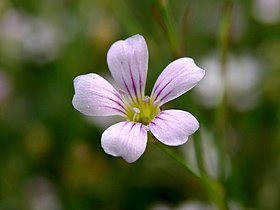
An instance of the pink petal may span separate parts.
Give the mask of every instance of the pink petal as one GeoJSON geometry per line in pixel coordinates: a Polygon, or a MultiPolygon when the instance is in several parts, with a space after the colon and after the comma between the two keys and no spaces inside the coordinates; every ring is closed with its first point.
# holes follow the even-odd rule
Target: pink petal
{"type": "Polygon", "coordinates": [[[110,48],[107,55],[107,62],[111,73],[113,77],[118,84],[122,91],[126,93],[128,97],[132,98],[135,102],[144,96],[144,92],[146,80],[148,64],[148,52],[146,43],[144,38],[140,35],[135,35],[125,40],[121,40],[114,43],[110,48]]]}
{"type": "Polygon", "coordinates": [[[77,110],[86,115],[93,116],[101,116],[120,115],[125,116],[125,112],[123,103],[120,95],[113,87],[110,83],[100,76],[96,74],[90,73],[92,74],[88,74],[79,76],[74,79],[74,84],[75,94],[72,101],[73,105],[77,110]]]}
{"type": "Polygon", "coordinates": [[[197,66],[191,58],[181,58],[174,61],[168,65],[160,75],[157,80],[152,91],[151,97],[154,99],[155,104],[161,105],[176,98],[191,89],[204,77],[205,71],[197,66]]]}
{"type": "Polygon", "coordinates": [[[199,123],[198,122],[194,116],[188,112],[183,111],[179,110],[167,110],[160,112],[151,122],[149,127],[151,131],[156,138],[163,143],[167,145],[174,146],[183,144],[187,142],[189,136],[193,134],[199,127],[199,123]]]}
{"type": "Polygon", "coordinates": [[[144,152],[146,147],[147,141],[147,130],[144,125],[135,122],[125,121],[126,122],[121,122],[113,125],[104,131],[102,135],[101,140],[102,146],[105,152],[113,156],[119,156],[126,160],[126,161],[130,163],[135,161],[140,158],[140,157],[144,152]]]}

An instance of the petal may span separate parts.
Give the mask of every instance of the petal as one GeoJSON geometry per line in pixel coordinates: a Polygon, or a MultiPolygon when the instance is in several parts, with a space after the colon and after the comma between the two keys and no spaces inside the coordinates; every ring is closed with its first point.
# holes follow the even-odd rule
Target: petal
{"type": "Polygon", "coordinates": [[[156,138],[163,143],[167,145],[174,146],[183,144],[187,141],[189,136],[193,134],[199,127],[199,123],[198,122],[194,116],[188,112],[183,111],[179,110],[167,110],[160,112],[151,122],[149,127],[151,131],[156,138]]]}
{"type": "Polygon", "coordinates": [[[120,115],[125,116],[125,111],[124,106],[120,95],[113,87],[110,83],[100,76],[96,74],[91,73],[89,74],[79,76],[74,79],[74,84],[75,94],[72,101],[73,105],[77,110],[86,115],[93,116],[103,116],[116,115],[120,115]]]}
{"type": "Polygon", "coordinates": [[[111,73],[113,77],[118,84],[122,91],[123,91],[132,99],[136,102],[138,100],[144,96],[144,92],[146,80],[148,64],[148,52],[146,43],[144,38],[140,35],[135,35],[125,40],[121,40],[114,43],[110,48],[107,55],[107,62],[111,73]]]}
{"type": "Polygon", "coordinates": [[[140,157],[144,152],[146,147],[147,141],[147,130],[145,126],[139,123],[127,121],[121,122],[113,125],[104,131],[102,135],[101,140],[102,146],[105,152],[113,156],[119,156],[126,160],[126,161],[130,163],[135,161],[140,158],[140,157]]]}
{"type": "Polygon", "coordinates": [[[181,58],[174,61],[168,65],[160,75],[157,80],[152,91],[151,96],[156,104],[161,105],[167,102],[176,98],[191,89],[204,77],[205,71],[197,66],[191,58],[181,58]]]}

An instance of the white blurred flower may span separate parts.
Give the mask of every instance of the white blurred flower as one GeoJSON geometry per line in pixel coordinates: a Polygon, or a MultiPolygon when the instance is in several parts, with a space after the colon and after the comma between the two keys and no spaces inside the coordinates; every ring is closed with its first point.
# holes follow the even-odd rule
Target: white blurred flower
{"type": "Polygon", "coordinates": [[[260,89],[259,87],[262,74],[260,64],[257,60],[252,57],[248,56],[244,56],[239,58],[231,57],[229,61],[228,66],[226,77],[226,89],[229,99],[230,104],[240,110],[248,109],[254,106],[257,102],[259,97],[260,89]]]}
{"type": "MultiPolygon", "coordinates": [[[[162,203],[158,203],[154,205],[149,209],[152,210],[218,210],[214,205],[197,200],[188,200],[183,202],[176,207],[172,207],[169,205],[162,203]]],[[[235,201],[230,200],[229,203],[229,210],[245,210],[243,209],[245,208],[235,201]]]]}
{"type": "Polygon", "coordinates": [[[157,203],[155,204],[150,208],[148,209],[153,210],[175,210],[166,204],[162,203],[157,203]]]}
{"type": "Polygon", "coordinates": [[[193,91],[198,95],[199,99],[202,103],[204,105],[207,107],[214,107],[218,105],[222,100],[222,99],[224,92],[224,82],[222,78],[222,76],[219,65],[218,60],[213,57],[207,57],[206,59],[202,60],[201,64],[204,68],[207,67],[206,69],[207,75],[205,75],[204,79],[197,85],[196,90],[193,91]]]}
{"type": "Polygon", "coordinates": [[[199,101],[206,107],[212,108],[218,106],[221,102],[226,92],[229,104],[238,110],[245,110],[249,109],[254,106],[258,102],[259,90],[259,86],[261,78],[262,73],[261,71],[260,62],[254,58],[248,55],[237,57],[230,55],[227,64],[226,71],[224,77],[222,74],[220,62],[217,56],[211,55],[202,60],[201,65],[203,68],[207,69],[207,73],[202,81],[198,85],[194,91],[196,94],[199,101]]]}
{"type": "Polygon", "coordinates": [[[62,31],[58,27],[39,17],[35,17],[23,12],[15,9],[6,11],[0,18],[0,38],[5,41],[4,45],[0,47],[4,48],[6,53],[12,52],[12,56],[18,56],[23,55],[23,58],[39,62],[43,62],[51,60],[57,55],[63,43],[63,35],[62,31]]]}
{"type": "Polygon", "coordinates": [[[31,29],[26,37],[22,41],[22,45],[23,51],[27,53],[27,58],[31,58],[31,59],[35,58],[40,61],[50,60],[55,57],[58,52],[60,44],[60,39],[59,35],[54,27],[48,23],[40,19],[36,19],[38,18],[32,20],[31,24],[31,29]]]}
{"type": "Polygon", "coordinates": [[[0,36],[11,39],[11,40],[16,41],[20,41],[25,37],[26,37],[31,29],[29,22],[29,18],[22,12],[15,10],[7,10],[0,18],[0,36]]]}
{"type": "Polygon", "coordinates": [[[198,201],[192,200],[194,201],[188,201],[181,204],[178,208],[174,209],[175,210],[216,210],[218,209],[213,206],[209,204],[201,202],[202,201],[198,201]]]}
{"type": "MultiPolygon", "coordinates": [[[[181,204],[179,204],[181,205],[177,208],[173,210],[219,210],[216,207],[208,203],[206,203],[196,200],[190,200],[192,201],[188,201],[181,204]]],[[[229,200],[228,204],[229,210],[244,210],[244,207],[240,205],[240,204],[235,201],[229,200]]]]}
{"type": "Polygon", "coordinates": [[[253,3],[253,13],[257,20],[258,20],[264,23],[271,24],[278,23],[280,20],[280,0],[255,0],[253,3]]]}
{"type": "Polygon", "coordinates": [[[204,203],[200,201],[196,200],[188,200],[183,202],[176,207],[172,207],[168,205],[163,203],[159,203],[154,205],[149,209],[151,210],[216,210],[218,209],[208,203],[204,203]]]}
{"type": "Polygon", "coordinates": [[[59,210],[61,209],[61,205],[55,192],[53,185],[44,177],[33,177],[28,180],[27,185],[27,198],[29,202],[31,210],[59,210]]]}

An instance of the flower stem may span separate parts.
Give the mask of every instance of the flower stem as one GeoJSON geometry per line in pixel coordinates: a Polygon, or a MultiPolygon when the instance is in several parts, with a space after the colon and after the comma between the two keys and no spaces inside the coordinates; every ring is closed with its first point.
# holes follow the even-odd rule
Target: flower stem
{"type": "MultiPolygon", "coordinates": [[[[233,10],[233,4],[231,0],[225,0],[223,7],[223,13],[221,19],[219,35],[219,41],[218,39],[220,51],[221,67],[222,76],[224,82],[226,82],[227,66],[228,55],[230,42],[231,22],[233,10]]],[[[226,133],[227,127],[227,119],[228,115],[227,111],[227,95],[225,90],[222,102],[218,108],[216,114],[216,126],[218,134],[217,138],[217,142],[219,153],[219,176],[222,181],[225,179],[225,162],[226,150],[225,141],[227,137],[226,133]]]]}
{"type": "Polygon", "coordinates": [[[219,209],[220,210],[228,210],[228,207],[226,199],[225,192],[222,185],[218,182],[212,179],[204,174],[199,175],[190,168],[181,157],[176,154],[169,148],[165,146],[160,143],[153,141],[154,145],[155,145],[170,157],[173,159],[185,169],[201,186],[205,191],[210,201],[212,201],[219,209]]]}
{"type": "Polygon", "coordinates": [[[206,175],[206,173],[204,161],[203,150],[202,145],[201,138],[197,138],[195,134],[194,138],[194,142],[193,140],[194,144],[195,154],[198,165],[199,170],[201,175],[206,175]]]}
{"type": "Polygon", "coordinates": [[[155,144],[153,145],[155,145],[164,152],[178,163],[185,169],[187,170],[189,174],[190,174],[197,179],[201,179],[201,177],[188,166],[183,159],[176,154],[169,148],[161,144],[162,143],[155,142],[155,144]]]}
{"type": "Polygon", "coordinates": [[[179,57],[181,53],[180,50],[179,40],[177,35],[178,33],[175,29],[175,25],[169,10],[169,4],[168,0],[158,0],[156,9],[152,12],[154,12],[154,15],[159,24],[165,33],[169,42],[170,49],[174,57],[179,57]]]}

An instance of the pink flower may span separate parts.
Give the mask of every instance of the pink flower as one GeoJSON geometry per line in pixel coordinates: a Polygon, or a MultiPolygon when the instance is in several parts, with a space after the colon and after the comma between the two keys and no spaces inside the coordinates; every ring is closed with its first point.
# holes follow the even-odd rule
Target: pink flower
{"type": "Polygon", "coordinates": [[[123,116],[126,120],[113,125],[104,131],[101,138],[101,143],[105,152],[114,156],[120,156],[128,162],[134,162],[144,153],[147,143],[147,132],[149,131],[162,143],[173,146],[184,144],[193,133],[199,128],[199,124],[195,117],[188,112],[176,109],[161,111],[160,107],[164,104],[178,97],[191,89],[203,78],[205,71],[198,67],[191,58],[181,58],[174,61],[167,66],[158,78],[154,86],[150,97],[145,96],[144,92],[148,67],[148,52],[145,40],[141,35],[135,35],[125,40],[121,40],[114,43],[109,50],[107,56],[107,62],[111,73],[118,86],[118,91],[107,81],[99,75],[92,73],[75,77],[74,82],[75,94],[73,98],[73,106],[82,113],[89,116],[103,116],[118,115],[123,116]]]}

